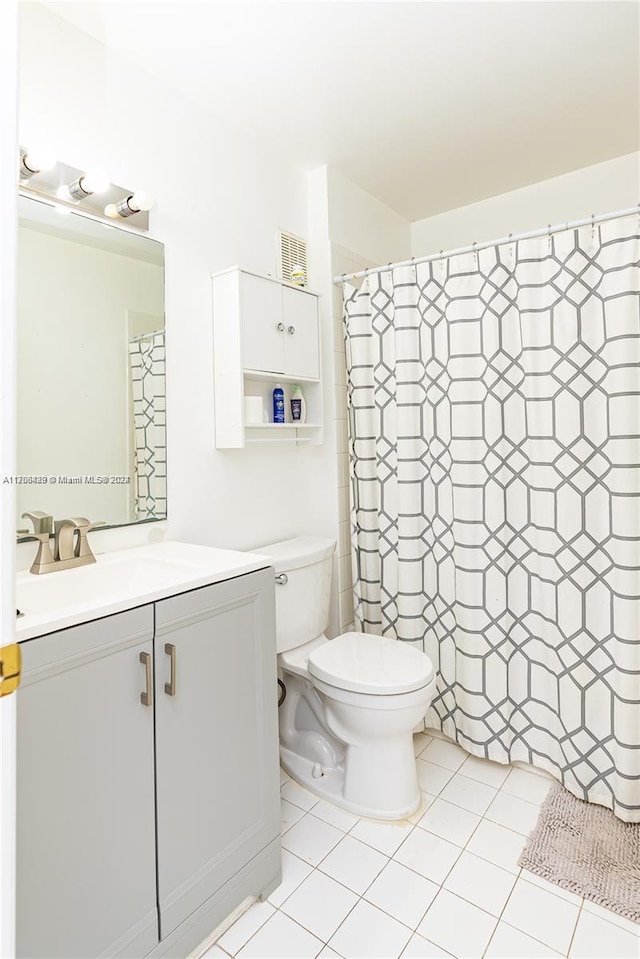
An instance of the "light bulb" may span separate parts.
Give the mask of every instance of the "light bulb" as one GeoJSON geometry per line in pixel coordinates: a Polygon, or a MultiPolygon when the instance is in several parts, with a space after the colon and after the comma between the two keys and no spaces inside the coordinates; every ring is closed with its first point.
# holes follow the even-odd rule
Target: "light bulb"
{"type": "Polygon", "coordinates": [[[128,203],[129,205],[135,212],[146,211],[150,210],[154,202],[153,196],[144,190],[138,190],[129,198],[128,203]]]}
{"type": "Polygon", "coordinates": [[[51,170],[56,164],[56,156],[52,147],[40,144],[27,150],[20,158],[20,171],[22,178],[26,180],[38,173],[42,173],[46,170],[51,170]]]}
{"type": "Polygon", "coordinates": [[[118,213],[117,208],[115,203],[109,203],[104,210],[105,215],[111,218],[118,218],[118,213]]]}
{"type": "Polygon", "coordinates": [[[110,180],[106,172],[101,169],[92,169],[82,176],[80,178],[82,189],[88,194],[99,194],[107,191],[110,185],[110,180]]]}
{"type": "Polygon", "coordinates": [[[57,198],[66,202],[71,202],[73,198],[70,196],[68,185],[62,185],[57,188],[56,193],[57,198]]]}

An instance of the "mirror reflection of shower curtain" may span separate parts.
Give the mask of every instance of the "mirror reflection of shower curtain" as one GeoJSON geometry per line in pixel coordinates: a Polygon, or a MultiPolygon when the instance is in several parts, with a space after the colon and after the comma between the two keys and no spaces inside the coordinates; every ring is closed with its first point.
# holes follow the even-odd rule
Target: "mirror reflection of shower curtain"
{"type": "Polygon", "coordinates": [[[135,520],[166,517],[167,500],[166,493],[166,401],[165,378],[165,330],[159,330],[133,338],[129,341],[129,356],[133,413],[134,439],[134,504],[135,520]]]}
{"type": "Polygon", "coordinates": [[[502,762],[523,760],[552,772],[578,797],[610,807],[625,821],[640,822],[640,240],[638,216],[588,227],[369,275],[359,291],[346,289],[345,311],[356,623],[361,630],[419,643],[437,667],[437,692],[426,720],[476,755],[502,762]]]}

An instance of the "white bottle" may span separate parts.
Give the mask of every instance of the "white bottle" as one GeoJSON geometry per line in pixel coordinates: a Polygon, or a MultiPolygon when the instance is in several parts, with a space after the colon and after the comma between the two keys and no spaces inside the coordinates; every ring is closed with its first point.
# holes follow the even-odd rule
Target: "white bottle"
{"type": "Polygon", "coordinates": [[[304,423],[306,419],[306,406],[303,394],[299,385],[295,385],[292,392],[290,400],[291,410],[291,416],[292,422],[304,423]]]}

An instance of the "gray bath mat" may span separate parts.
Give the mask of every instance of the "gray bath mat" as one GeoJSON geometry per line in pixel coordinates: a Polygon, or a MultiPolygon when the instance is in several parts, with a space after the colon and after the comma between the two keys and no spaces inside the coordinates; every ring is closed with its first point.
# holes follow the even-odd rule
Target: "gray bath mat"
{"type": "Polygon", "coordinates": [[[623,823],[604,807],[583,802],[572,795],[559,784],[554,784],[541,808],[537,823],[519,860],[519,865],[541,877],[640,924],[640,824],[623,823]]]}

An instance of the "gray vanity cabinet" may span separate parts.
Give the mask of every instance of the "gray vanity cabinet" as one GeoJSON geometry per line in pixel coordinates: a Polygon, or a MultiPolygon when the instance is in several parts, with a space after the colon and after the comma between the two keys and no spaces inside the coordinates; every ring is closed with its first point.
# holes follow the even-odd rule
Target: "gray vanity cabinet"
{"type": "Polygon", "coordinates": [[[153,649],[153,606],[146,606],[21,643],[23,670],[17,701],[17,951],[18,957],[51,957],[143,956],[158,943],[155,878],[153,711],[140,702],[146,683],[146,671],[139,654],[151,657],[153,649]]]}
{"type": "Polygon", "coordinates": [[[273,570],[264,570],[164,600],[156,604],[155,654],[156,658],[156,724],[158,884],[161,935],[163,939],[278,837],[279,811],[279,776],[276,695],[276,659],[274,641],[273,570]]]}
{"type": "Polygon", "coordinates": [[[264,569],[21,643],[24,667],[18,695],[17,788],[17,956],[21,959],[95,959],[187,956],[244,898],[269,893],[280,880],[280,831],[275,624],[272,569],[264,569]]]}

